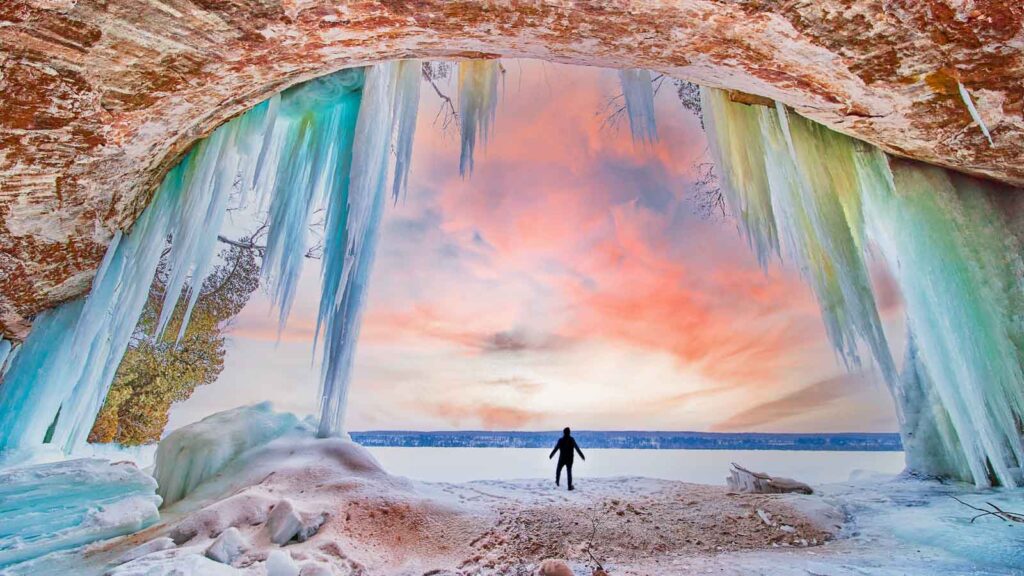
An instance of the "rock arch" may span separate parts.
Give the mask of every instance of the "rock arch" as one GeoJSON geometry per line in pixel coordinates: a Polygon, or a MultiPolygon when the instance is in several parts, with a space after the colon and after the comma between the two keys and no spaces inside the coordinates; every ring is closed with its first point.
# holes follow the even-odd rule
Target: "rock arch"
{"type": "Polygon", "coordinates": [[[114,230],[129,226],[162,176],[190,144],[232,116],[285,87],[343,67],[397,58],[526,57],[601,66],[649,68],[704,84],[736,89],[782,101],[810,118],[897,154],[1017,184],[1024,183],[1024,63],[1019,46],[1024,42],[1024,8],[1008,2],[979,0],[968,9],[933,0],[895,5],[879,0],[853,3],[829,0],[797,5],[772,0],[728,2],[706,0],[586,2],[461,0],[374,1],[298,0],[132,0],[13,0],[0,7],[0,306],[0,335],[17,340],[27,335],[33,314],[84,292],[114,230]],[[958,82],[967,87],[996,143],[990,147],[961,101],[958,82]]]}

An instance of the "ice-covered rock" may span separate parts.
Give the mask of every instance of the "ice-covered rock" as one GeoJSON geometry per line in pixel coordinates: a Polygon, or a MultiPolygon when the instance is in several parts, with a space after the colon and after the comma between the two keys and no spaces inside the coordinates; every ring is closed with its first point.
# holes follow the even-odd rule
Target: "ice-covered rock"
{"type": "Polygon", "coordinates": [[[190,554],[178,556],[162,556],[153,554],[115,568],[107,572],[107,576],[240,576],[244,572],[217,562],[198,554],[190,554]]]}
{"type": "Polygon", "coordinates": [[[271,541],[277,544],[282,545],[293,540],[301,542],[306,540],[317,532],[326,519],[326,514],[305,516],[295,508],[292,502],[285,499],[275,505],[268,518],[266,528],[271,541]]]}
{"type": "Polygon", "coordinates": [[[281,500],[272,510],[266,524],[266,528],[271,541],[277,544],[284,544],[292,539],[298,533],[302,526],[302,518],[289,500],[281,500]]]}
{"type": "Polygon", "coordinates": [[[254,447],[263,445],[300,425],[298,418],[292,414],[275,412],[268,401],[215,414],[173,432],[161,441],[157,450],[154,473],[165,506],[179,501],[201,483],[215,475],[242,453],[254,447]]]}
{"type": "Polygon", "coordinates": [[[273,550],[268,555],[265,566],[267,576],[299,576],[299,570],[289,554],[281,550],[273,550]]]}
{"type": "Polygon", "coordinates": [[[223,564],[231,564],[243,553],[248,549],[249,543],[237,528],[231,527],[221,533],[207,549],[205,553],[206,557],[223,564]]]}
{"type": "Polygon", "coordinates": [[[159,520],[160,497],[155,494],[156,482],[131,463],[116,463],[95,459],[81,459],[13,469],[0,473],[0,568],[50,553],[137,531],[159,520]]]}

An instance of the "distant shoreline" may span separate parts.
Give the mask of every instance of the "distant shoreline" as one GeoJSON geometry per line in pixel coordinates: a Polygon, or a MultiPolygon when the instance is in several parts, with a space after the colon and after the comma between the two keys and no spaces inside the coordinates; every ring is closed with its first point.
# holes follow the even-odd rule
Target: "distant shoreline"
{"type": "MultiPolygon", "coordinates": [[[[746,450],[825,451],[903,451],[899,435],[895,433],[729,433],[642,431],[591,431],[582,430],[572,432],[582,446],[598,449],[633,449],[746,450]]],[[[535,448],[550,448],[560,435],[561,431],[539,432],[495,431],[366,431],[349,433],[353,440],[366,447],[535,448]]]]}

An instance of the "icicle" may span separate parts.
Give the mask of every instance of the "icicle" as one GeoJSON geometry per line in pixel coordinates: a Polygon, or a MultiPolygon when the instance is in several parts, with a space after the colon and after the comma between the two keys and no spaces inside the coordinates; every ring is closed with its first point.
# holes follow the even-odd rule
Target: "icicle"
{"type": "Polygon", "coordinates": [[[320,315],[317,330],[324,329],[323,378],[321,388],[321,416],[317,434],[322,437],[342,434],[353,357],[358,338],[362,310],[379,234],[380,220],[383,211],[390,142],[394,129],[397,65],[386,64],[373,67],[367,73],[363,99],[356,125],[348,193],[348,207],[344,227],[329,228],[328,235],[344,235],[345,243],[335,241],[325,245],[324,276],[320,315]],[[328,259],[328,248],[332,251],[328,259]]]}
{"type": "Polygon", "coordinates": [[[348,154],[351,146],[352,122],[359,108],[363,76],[363,69],[347,69],[288,90],[282,95],[278,125],[274,129],[279,136],[280,151],[274,155],[279,158],[269,213],[267,243],[261,272],[279,312],[279,330],[283,330],[289,315],[308,246],[308,229],[313,211],[333,189],[337,180],[336,170],[347,161],[340,157],[348,154]]]}
{"type": "Polygon", "coordinates": [[[979,127],[991,146],[995,146],[986,125],[984,122],[971,97],[965,86],[960,82],[958,82],[959,93],[963,102],[967,108],[973,120],[979,127]]]}
{"type": "Polygon", "coordinates": [[[11,354],[13,346],[11,342],[0,337],[0,377],[1,379],[6,370],[8,359],[11,354]]]}
{"type": "Polygon", "coordinates": [[[475,148],[478,141],[486,143],[490,136],[491,126],[495,118],[497,103],[497,85],[500,74],[500,62],[496,60],[467,60],[459,62],[459,95],[461,144],[460,175],[471,174],[473,169],[475,148]]]}
{"type": "Polygon", "coordinates": [[[704,89],[702,98],[712,151],[724,173],[723,184],[731,210],[739,216],[741,227],[763,266],[779,249],[778,232],[785,238],[788,252],[816,294],[830,341],[837,353],[848,366],[860,365],[857,342],[867,342],[888,383],[894,385],[897,375],[876,308],[866,265],[862,257],[863,235],[852,140],[796,116],[791,119],[781,105],[775,109],[734,103],[721,91],[704,89]]]}
{"type": "Polygon", "coordinates": [[[393,201],[397,202],[401,194],[407,188],[420,96],[420,88],[422,81],[422,62],[418,60],[404,60],[399,63],[397,91],[395,101],[396,108],[394,114],[397,127],[395,154],[394,180],[392,190],[393,201]]]}
{"type": "Polygon", "coordinates": [[[209,274],[217,240],[231,194],[237,191],[245,175],[257,172],[254,163],[258,160],[252,154],[256,146],[253,142],[263,142],[266,122],[257,118],[267,116],[268,110],[260,106],[218,128],[210,137],[197,143],[174,172],[165,178],[164,185],[173,187],[179,203],[176,208],[169,233],[172,237],[171,251],[168,256],[169,277],[156,333],[162,335],[171,319],[176,305],[187,280],[195,288],[188,296],[185,312],[178,333],[179,340],[184,334],[193,308],[200,292],[198,288],[209,274]]]}
{"type": "Polygon", "coordinates": [[[645,143],[652,143],[658,139],[655,119],[654,96],[651,73],[647,70],[628,69],[619,71],[620,82],[624,98],[631,131],[634,142],[645,143]]]}
{"type": "Polygon", "coordinates": [[[778,236],[765,164],[765,152],[762,138],[750,136],[760,134],[759,118],[761,113],[755,107],[736,104],[729,101],[724,91],[701,88],[701,103],[709,147],[720,176],[720,184],[730,211],[738,218],[740,229],[756,256],[762,268],[766,268],[769,261],[780,252],[778,236]]]}

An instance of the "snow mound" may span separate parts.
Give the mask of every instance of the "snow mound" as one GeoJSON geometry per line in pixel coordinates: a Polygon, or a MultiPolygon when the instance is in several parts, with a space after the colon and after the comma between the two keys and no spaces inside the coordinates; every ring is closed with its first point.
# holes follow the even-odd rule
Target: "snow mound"
{"type": "Polygon", "coordinates": [[[234,409],[212,415],[200,421],[174,431],[160,442],[156,455],[154,472],[165,507],[182,499],[203,482],[214,476],[241,454],[255,447],[263,445],[287,432],[300,427],[299,419],[294,414],[274,412],[269,402],[234,409]]]}
{"type": "Polygon", "coordinates": [[[131,463],[116,463],[95,459],[81,459],[13,469],[0,473],[0,568],[59,551],[137,531],[157,521],[161,498],[155,494],[156,482],[131,463]]]}

